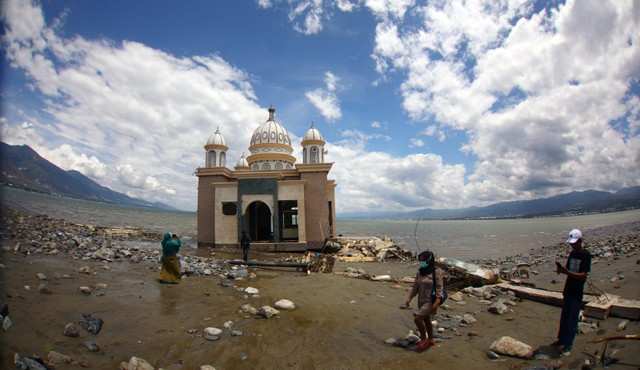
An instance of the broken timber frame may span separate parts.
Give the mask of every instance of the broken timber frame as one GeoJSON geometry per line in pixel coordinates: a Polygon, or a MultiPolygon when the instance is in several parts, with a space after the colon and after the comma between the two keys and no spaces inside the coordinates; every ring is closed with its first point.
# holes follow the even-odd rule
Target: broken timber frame
{"type": "MultiPolygon", "coordinates": [[[[602,296],[584,295],[583,301],[586,303],[584,307],[584,315],[600,319],[606,319],[609,315],[613,316],[635,320],[640,320],[640,301],[625,299],[615,295],[607,294],[602,296]]],[[[552,305],[558,306],[562,306],[563,302],[563,293],[559,292],[533,288],[514,285],[507,283],[496,284],[497,287],[512,291],[519,297],[552,305]]]]}

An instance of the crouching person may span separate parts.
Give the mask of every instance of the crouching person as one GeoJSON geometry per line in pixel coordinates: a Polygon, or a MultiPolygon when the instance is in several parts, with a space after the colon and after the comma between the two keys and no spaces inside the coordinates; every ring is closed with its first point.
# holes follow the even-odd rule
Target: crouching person
{"type": "Polygon", "coordinates": [[[421,340],[417,343],[416,350],[419,352],[425,351],[435,344],[431,317],[436,313],[438,308],[442,302],[443,292],[443,271],[435,267],[435,259],[434,254],[430,251],[424,251],[418,255],[419,267],[412,289],[403,307],[408,308],[413,298],[418,295],[418,309],[414,314],[414,321],[419,331],[421,340]]]}

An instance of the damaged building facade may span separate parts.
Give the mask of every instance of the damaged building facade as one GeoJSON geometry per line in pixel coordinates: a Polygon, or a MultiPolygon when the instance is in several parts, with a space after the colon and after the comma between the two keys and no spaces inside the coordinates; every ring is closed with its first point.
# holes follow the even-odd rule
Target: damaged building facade
{"type": "Polygon", "coordinates": [[[313,125],[305,134],[302,141],[302,162],[297,164],[288,132],[275,118],[275,109],[269,108],[267,120],[256,129],[250,139],[249,156],[242,155],[233,170],[226,167],[226,153],[228,149],[225,139],[219,129],[209,138],[205,146],[205,166],[196,170],[198,181],[197,222],[197,241],[199,247],[238,247],[243,230],[251,238],[253,248],[271,251],[301,251],[321,248],[326,238],[335,237],[335,181],[327,178],[333,163],[325,163],[325,139],[313,125]]]}

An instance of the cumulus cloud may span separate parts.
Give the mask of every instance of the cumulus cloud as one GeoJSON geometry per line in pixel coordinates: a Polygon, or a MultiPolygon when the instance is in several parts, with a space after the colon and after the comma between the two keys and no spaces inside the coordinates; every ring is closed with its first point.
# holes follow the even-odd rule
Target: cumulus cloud
{"type": "Polygon", "coordinates": [[[414,138],[410,138],[409,143],[410,141],[409,146],[411,148],[419,148],[424,146],[425,144],[423,140],[422,139],[414,138]]]}
{"type": "Polygon", "coordinates": [[[230,146],[229,160],[232,164],[246,145],[253,129],[268,117],[258,104],[247,74],[231,65],[218,55],[202,55],[179,57],[134,41],[114,42],[102,39],[91,40],[78,36],[67,38],[60,36],[53,25],[46,25],[40,6],[29,1],[9,1],[3,3],[4,36],[2,41],[6,56],[12,67],[21,69],[27,75],[35,89],[46,96],[44,110],[50,119],[49,123],[13,135],[14,143],[34,143],[42,153],[64,168],[75,168],[94,177],[103,177],[103,184],[122,192],[132,191],[146,199],[168,202],[185,209],[194,209],[196,179],[191,173],[204,162],[203,144],[219,124],[230,146]],[[135,187],[139,182],[125,182],[116,169],[131,166],[143,180],[144,188],[135,187]],[[63,143],[69,147],[59,147],[63,143]]]}
{"type": "Polygon", "coordinates": [[[399,73],[405,78],[400,88],[404,109],[414,120],[431,122],[422,135],[446,138],[439,126],[464,131],[471,139],[462,149],[478,158],[465,189],[465,196],[470,203],[492,200],[534,197],[578,189],[595,188],[609,190],[638,184],[640,180],[639,139],[634,127],[633,101],[638,96],[629,89],[640,70],[640,24],[637,20],[637,5],[630,1],[606,2],[586,1],[569,1],[549,11],[537,11],[527,1],[431,2],[415,7],[422,20],[419,27],[391,19],[380,20],[376,28],[375,45],[372,57],[380,74],[399,73]],[[624,119],[629,129],[625,132],[613,126],[610,122],[624,119]]]}
{"type": "Polygon", "coordinates": [[[373,121],[370,126],[373,128],[378,129],[382,127],[382,124],[378,121],[373,121]]]}
{"type": "Polygon", "coordinates": [[[309,101],[320,113],[325,118],[330,121],[334,121],[341,118],[342,114],[339,100],[336,93],[338,88],[339,78],[331,72],[327,71],[324,78],[325,88],[319,88],[306,92],[305,95],[309,101]]]}

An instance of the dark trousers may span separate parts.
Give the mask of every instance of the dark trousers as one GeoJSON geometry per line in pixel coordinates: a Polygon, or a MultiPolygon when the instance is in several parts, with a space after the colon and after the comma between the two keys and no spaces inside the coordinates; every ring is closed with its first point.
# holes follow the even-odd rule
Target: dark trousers
{"type": "Polygon", "coordinates": [[[577,332],[580,308],[582,308],[582,297],[580,296],[565,295],[564,298],[562,310],[558,335],[558,340],[559,344],[563,345],[566,349],[570,349],[572,346],[577,332]]]}
{"type": "Polygon", "coordinates": [[[244,247],[242,248],[243,254],[243,259],[246,263],[248,261],[249,249],[249,247],[244,247]]]}

